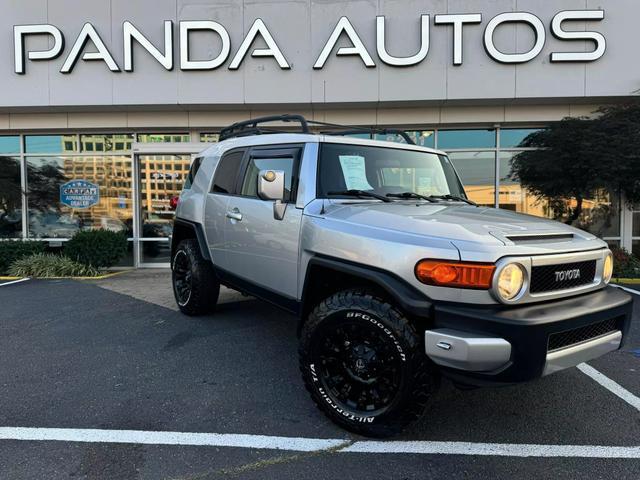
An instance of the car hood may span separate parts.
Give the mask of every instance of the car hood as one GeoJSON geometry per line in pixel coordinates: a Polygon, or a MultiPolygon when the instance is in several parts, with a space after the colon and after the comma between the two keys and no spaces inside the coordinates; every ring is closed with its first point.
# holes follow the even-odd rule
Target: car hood
{"type": "Polygon", "coordinates": [[[506,210],[451,203],[396,202],[392,203],[354,202],[336,203],[325,209],[325,218],[337,221],[346,222],[366,228],[377,228],[450,240],[457,245],[456,241],[476,243],[486,245],[512,245],[538,242],[575,241],[588,241],[597,238],[590,234],[558,222],[506,210]]]}

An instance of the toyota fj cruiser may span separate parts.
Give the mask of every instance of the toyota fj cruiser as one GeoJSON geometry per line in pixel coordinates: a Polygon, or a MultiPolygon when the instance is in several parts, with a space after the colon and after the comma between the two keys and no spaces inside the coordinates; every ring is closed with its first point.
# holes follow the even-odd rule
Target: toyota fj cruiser
{"type": "Polygon", "coordinates": [[[222,131],[220,141],[195,159],[178,203],[171,245],[173,286],[179,309],[189,316],[209,313],[216,304],[221,284],[272,303],[299,316],[299,362],[304,382],[317,406],[334,422],[354,432],[374,436],[392,435],[421,415],[442,374],[465,386],[503,385],[531,380],[584,362],[620,348],[629,328],[633,299],[624,291],[608,286],[613,271],[612,256],[605,243],[594,236],[561,223],[474,204],[467,197],[455,169],[444,152],[416,146],[400,131],[407,144],[352,138],[339,131],[312,133],[304,117],[287,115],[236,123],[222,131]],[[300,123],[300,133],[279,132],[265,125],[272,121],[300,123]]]}

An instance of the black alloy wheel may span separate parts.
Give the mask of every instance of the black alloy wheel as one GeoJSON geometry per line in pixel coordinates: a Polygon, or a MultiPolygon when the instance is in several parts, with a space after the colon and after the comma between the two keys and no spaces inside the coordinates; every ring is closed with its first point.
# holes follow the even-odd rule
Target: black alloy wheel
{"type": "Polygon", "coordinates": [[[300,367],[306,387],[317,406],[335,423],[355,433],[376,437],[387,437],[398,433],[422,415],[428,400],[439,384],[439,376],[424,351],[424,344],[412,323],[391,303],[365,290],[350,290],[337,293],[319,303],[313,310],[302,327],[299,351],[300,367]]]}
{"type": "Polygon", "coordinates": [[[219,294],[220,285],[211,263],[202,256],[197,239],[186,239],[179,243],[173,255],[171,264],[173,289],[176,302],[181,312],[187,315],[203,315],[212,311],[216,305],[219,294]]]}

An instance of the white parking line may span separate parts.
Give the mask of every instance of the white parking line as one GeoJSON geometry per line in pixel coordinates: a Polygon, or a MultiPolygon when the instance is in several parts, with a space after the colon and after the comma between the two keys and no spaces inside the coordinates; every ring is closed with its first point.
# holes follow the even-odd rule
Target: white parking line
{"type": "Polygon", "coordinates": [[[0,284],[0,287],[5,286],[6,286],[23,282],[30,280],[30,278],[22,278],[24,279],[15,280],[3,283],[0,284]]]}
{"type": "Polygon", "coordinates": [[[611,285],[617,288],[621,289],[625,291],[633,294],[640,295],[640,291],[636,290],[621,286],[622,285],[611,285]]]}
{"type": "Polygon", "coordinates": [[[581,363],[577,368],[602,386],[632,406],[640,411],[640,399],[617,383],[586,363],[581,363]]]}
{"type": "Polygon", "coordinates": [[[533,444],[512,444],[422,441],[351,441],[347,439],[327,439],[236,434],[198,433],[119,430],[39,428],[0,427],[0,440],[44,441],[169,445],[228,447],[306,452],[317,452],[330,449],[338,453],[420,454],[467,455],[517,457],[559,457],[640,459],[640,446],[545,445],[533,444]]]}
{"type": "Polygon", "coordinates": [[[562,457],[585,458],[628,458],[635,459],[640,458],[640,446],[626,447],[571,445],[508,444],[487,443],[414,441],[387,442],[375,441],[361,441],[342,449],[341,452],[354,453],[391,453],[424,454],[466,455],[487,456],[524,457],[562,457]]]}

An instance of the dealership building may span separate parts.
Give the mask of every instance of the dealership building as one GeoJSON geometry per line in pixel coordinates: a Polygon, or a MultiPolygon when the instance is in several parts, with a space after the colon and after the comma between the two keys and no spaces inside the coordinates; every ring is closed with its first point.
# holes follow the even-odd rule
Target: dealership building
{"type": "MultiPolygon", "coordinates": [[[[391,127],[404,130],[419,144],[448,152],[471,198],[477,203],[550,218],[559,217],[548,199],[535,197],[510,176],[510,163],[527,135],[565,117],[588,116],[603,105],[628,101],[640,88],[640,63],[638,59],[640,2],[633,0],[331,0],[26,0],[1,2],[0,17],[0,239],[35,238],[57,247],[81,229],[102,228],[127,232],[131,249],[123,265],[168,266],[168,242],[173,214],[168,200],[179,193],[193,157],[217,139],[221,128],[237,121],[273,114],[296,113],[313,120],[355,126],[391,127]]],[[[602,191],[585,201],[583,214],[575,225],[640,255],[640,206],[630,206],[614,192],[602,191]]],[[[394,139],[392,135],[362,133],[366,136],[394,139]]]]}

